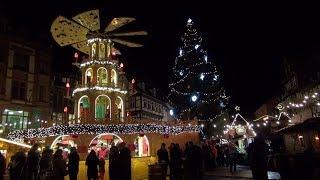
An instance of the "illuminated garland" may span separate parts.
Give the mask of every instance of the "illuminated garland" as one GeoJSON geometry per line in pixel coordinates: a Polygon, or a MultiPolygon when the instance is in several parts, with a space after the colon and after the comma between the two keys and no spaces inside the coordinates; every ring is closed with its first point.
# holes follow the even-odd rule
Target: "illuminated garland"
{"type": "Polygon", "coordinates": [[[188,93],[184,93],[180,91],[179,91],[172,87],[171,91],[176,93],[180,95],[183,95],[188,96],[194,94],[198,94],[208,96],[212,96],[217,94],[221,92],[223,89],[220,89],[220,90],[213,93],[204,93],[196,91],[188,93]]]}
{"type": "Polygon", "coordinates": [[[127,91],[125,90],[121,90],[120,88],[104,87],[99,86],[95,86],[93,87],[89,87],[77,88],[73,91],[72,96],[75,96],[73,95],[79,92],[82,92],[90,90],[105,91],[118,92],[123,94],[127,94],[127,91]]]}
{"type": "Polygon", "coordinates": [[[127,134],[152,133],[156,133],[164,135],[176,135],[184,133],[195,133],[200,131],[200,127],[197,125],[162,125],[149,123],[147,124],[125,124],[109,125],[87,124],[72,124],[68,126],[60,125],[55,126],[47,128],[30,129],[26,130],[21,130],[13,131],[8,134],[7,138],[11,140],[22,139],[38,138],[42,138],[54,136],[76,134],[100,134],[104,133],[127,134]]]}
{"type": "Polygon", "coordinates": [[[316,92],[311,95],[306,95],[304,96],[302,101],[299,103],[295,103],[289,102],[286,106],[285,104],[285,108],[289,109],[294,108],[301,108],[305,106],[309,103],[314,103],[318,106],[320,106],[320,102],[319,101],[317,98],[318,98],[318,93],[316,92]]]}
{"type": "Polygon", "coordinates": [[[95,64],[102,65],[108,64],[116,66],[118,68],[119,68],[117,64],[118,63],[115,63],[110,61],[102,60],[104,61],[94,60],[90,60],[92,61],[87,61],[80,64],[80,67],[90,66],[95,64]]]}

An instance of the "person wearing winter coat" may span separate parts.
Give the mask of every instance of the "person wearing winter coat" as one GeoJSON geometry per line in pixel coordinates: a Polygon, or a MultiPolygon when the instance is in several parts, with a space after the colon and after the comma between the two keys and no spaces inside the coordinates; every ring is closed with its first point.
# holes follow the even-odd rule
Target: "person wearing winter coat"
{"type": "Polygon", "coordinates": [[[31,148],[28,153],[27,160],[27,175],[28,173],[27,179],[30,180],[38,180],[39,160],[40,162],[40,153],[38,149],[39,148],[39,144],[34,144],[31,148]]]}
{"type": "Polygon", "coordinates": [[[4,156],[0,153],[0,180],[3,180],[3,177],[5,173],[6,167],[6,160],[4,156]]]}
{"type": "Polygon", "coordinates": [[[68,175],[67,174],[66,162],[64,161],[62,153],[63,153],[61,149],[59,149],[54,153],[53,158],[53,179],[56,180],[64,180],[64,176],[68,175]]]}
{"type": "Polygon", "coordinates": [[[120,144],[119,151],[119,163],[121,166],[122,167],[120,172],[123,172],[120,175],[120,179],[123,180],[131,180],[131,152],[129,148],[128,148],[124,142],[120,144]]]}
{"type": "Polygon", "coordinates": [[[109,179],[112,180],[117,180],[119,175],[119,167],[120,169],[119,162],[119,152],[118,147],[113,144],[115,143],[113,143],[110,149],[109,158],[109,179]]]}
{"type": "Polygon", "coordinates": [[[24,151],[19,151],[11,157],[11,160],[9,164],[9,170],[10,180],[19,180],[24,178],[26,170],[25,171],[26,165],[26,161],[27,157],[24,151]]]}
{"type": "Polygon", "coordinates": [[[40,168],[39,175],[40,179],[46,179],[49,177],[45,177],[48,175],[48,172],[52,172],[53,165],[52,164],[52,155],[53,151],[48,147],[46,147],[42,153],[42,156],[39,163],[40,168]]]}
{"type": "Polygon", "coordinates": [[[97,180],[98,178],[98,170],[99,160],[97,156],[95,151],[94,150],[90,150],[92,151],[90,152],[86,159],[87,173],[88,180],[97,180]]]}
{"type": "Polygon", "coordinates": [[[75,147],[71,147],[70,151],[71,151],[69,155],[68,156],[68,169],[69,179],[72,180],[77,180],[77,176],[79,171],[79,161],[80,159],[75,147]]]}

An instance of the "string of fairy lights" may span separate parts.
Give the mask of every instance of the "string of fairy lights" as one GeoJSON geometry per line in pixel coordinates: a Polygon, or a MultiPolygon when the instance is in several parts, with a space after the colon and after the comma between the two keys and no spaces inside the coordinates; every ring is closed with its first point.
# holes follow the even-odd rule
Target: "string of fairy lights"
{"type": "Polygon", "coordinates": [[[101,86],[95,86],[91,87],[83,87],[74,89],[73,93],[72,94],[73,97],[76,93],[90,91],[103,91],[118,92],[118,93],[127,94],[127,91],[125,90],[121,90],[121,88],[104,87],[101,86]]]}
{"type": "Polygon", "coordinates": [[[96,60],[92,60],[90,61],[86,61],[80,64],[80,67],[84,67],[93,65],[97,64],[99,65],[103,65],[108,64],[116,66],[118,68],[119,68],[117,63],[110,61],[102,61],[96,60]]]}
{"type": "Polygon", "coordinates": [[[70,134],[68,135],[77,134],[100,134],[105,133],[126,134],[130,134],[153,133],[157,133],[163,135],[176,135],[184,133],[197,133],[200,131],[200,127],[197,125],[190,125],[192,124],[184,125],[167,125],[161,124],[150,123],[146,124],[112,124],[108,125],[90,124],[80,124],[62,125],[58,125],[46,128],[31,129],[23,130],[18,130],[10,132],[6,137],[11,140],[23,139],[42,138],[70,134]]]}

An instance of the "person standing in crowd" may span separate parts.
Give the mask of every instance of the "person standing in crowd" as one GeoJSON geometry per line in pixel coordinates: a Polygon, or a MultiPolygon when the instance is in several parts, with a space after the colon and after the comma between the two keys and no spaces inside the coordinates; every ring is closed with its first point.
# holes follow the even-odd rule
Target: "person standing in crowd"
{"type": "Polygon", "coordinates": [[[41,158],[39,163],[40,169],[39,175],[40,179],[44,179],[49,178],[45,176],[49,175],[49,172],[52,173],[53,166],[52,163],[52,155],[53,151],[48,147],[47,147],[43,150],[41,158]]]}
{"type": "Polygon", "coordinates": [[[158,163],[161,165],[162,173],[162,178],[165,179],[167,174],[167,168],[169,163],[169,159],[168,152],[166,149],[166,145],[167,144],[163,143],[162,142],[161,147],[157,152],[158,159],[158,163]]]}
{"type": "Polygon", "coordinates": [[[224,148],[225,163],[226,167],[228,167],[230,162],[230,159],[229,148],[227,144],[224,148]]]}
{"type": "Polygon", "coordinates": [[[266,180],[268,179],[267,170],[267,152],[268,154],[267,144],[266,144],[264,139],[261,134],[258,134],[252,143],[249,145],[248,150],[250,166],[252,171],[253,179],[260,180],[266,180]]]}
{"type": "Polygon", "coordinates": [[[119,168],[119,151],[117,147],[113,142],[110,149],[109,158],[109,178],[110,180],[114,180],[118,179],[117,177],[119,174],[118,170],[119,168]]]}
{"type": "Polygon", "coordinates": [[[214,169],[217,165],[217,162],[216,161],[218,153],[217,154],[217,149],[213,143],[210,148],[212,152],[212,158],[213,156],[212,161],[212,162],[214,169]]]}
{"type": "Polygon", "coordinates": [[[207,143],[206,143],[202,145],[202,156],[204,160],[204,169],[207,171],[211,170],[211,163],[210,163],[213,156],[211,151],[210,148],[207,143]]]}
{"type": "Polygon", "coordinates": [[[11,159],[9,167],[10,180],[19,180],[25,178],[26,173],[25,168],[26,170],[26,161],[27,157],[25,152],[21,151],[19,151],[11,157],[11,159]]]}
{"type": "Polygon", "coordinates": [[[180,175],[181,171],[181,154],[180,149],[178,144],[172,144],[172,148],[170,150],[170,179],[173,180],[179,180],[181,179],[180,175]]]}
{"type": "Polygon", "coordinates": [[[230,143],[229,146],[229,162],[230,172],[234,172],[236,171],[236,167],[238,156],[238,152],[235,144],[230,143]]]}
{"type": "Polygon", "coordinates": [[[3,180],[4,179],[3,175],[4,176],[6,168],[6,160],[4,156],[3,157],[2,153],[0,153],[0,180],[3,180]]]}
{"type": "Polygon", "coordinates": [[[121,177],[120,179],[123,180],[131,180],[131,152],[129,148],[128,148],[124,142],[123,141],[120,145],[119,150],[119,163],[121,166],[121,172],[123,173],[120,173],[121,177]]]}
{"type": "Polygon", "coordinates": [[[57,149],[53,156],[53,180],[64,180],[64,176],[68,175],[67,174],[66,162],[65,161],[63,158],[63,151],[61,149],[57,149]]]}
{"type": "Polygon", "coordinates": [[[38,149],[39,148],[39,144],[35,143],[31,148],[28,153],[27,160],[27,175],[28,173],[27,179],[30,180],[38,180],[39,160],[40,162],[40,153],[38,149]]]}
{"type": "Polygon", "coordinates": [[[87,170],[87,174],[88,180],[97,180],[98,178],[98,168],[99,160],[97,156],[95,151],[93,150],[91,150],[91,151],[87,157],[86,160],[87,170]]]}
{"type": "Polygon", "coordinates": [[[101,157],[100,156],[99,163],[99,178],[100,180],[104,180],[105,168],[105,158],[101,157]]]}
{"type": "Polygon", "coordinates": [[[79,171],[79,161],[80,159],[75,147],[71,147],[69,156],[68,157],[69,161],[68,163],[68,167],[69,179],[72,180],[77,180],[77,176],[79,171]]]}

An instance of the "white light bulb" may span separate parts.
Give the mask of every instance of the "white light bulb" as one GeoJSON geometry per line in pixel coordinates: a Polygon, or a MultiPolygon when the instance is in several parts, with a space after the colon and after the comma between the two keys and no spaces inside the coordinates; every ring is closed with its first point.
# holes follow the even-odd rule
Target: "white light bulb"
{"type": "Polygon", "coordinates": [[[205,55],[204,58],[205,62],[207,62],[207,55],[205,55]]]}
{"type": "Polygon", "coordinates": [[[191,99],[193,102],[197,101],[198,97],[195,95],[194,94],[191,98],[191,99]]]}
{"type": "Polygon", "coordinates": [[[196,50],[201,46],[197,44],[196,46],[195,44],[195,48],[196,50]]]}
{"type": "Polygon", "coordinates": [[[214,75],[214,76],[213,80],[216,81],[218,80],[218,75],[214,75]]]}
{"type": "Polygon", "coordinates": [[[174,113],[172,109],[171,108],[169,112],[172,117],[174,113]]]}
{"type": "Polygon", "coordinates": [[[180,71],[179,75],[180,74],[182,77],[183,75],[183,71],[180,71]]]}
{"type": "Polygon", "coordinates": [[[192,21],[192,19],[190,17],[187,22],[189,25],[192,21]]]}
{"type": "Polygon", "coordinates": [[[200,79],[203,80],[205,76],[203,73],[202,74],[201,72],[200,79]]]}
{"type": "Polygon", "coordinates": [[[183,53],[182,49],[180,49],[179,54],[181,57],[183,53]]]}

